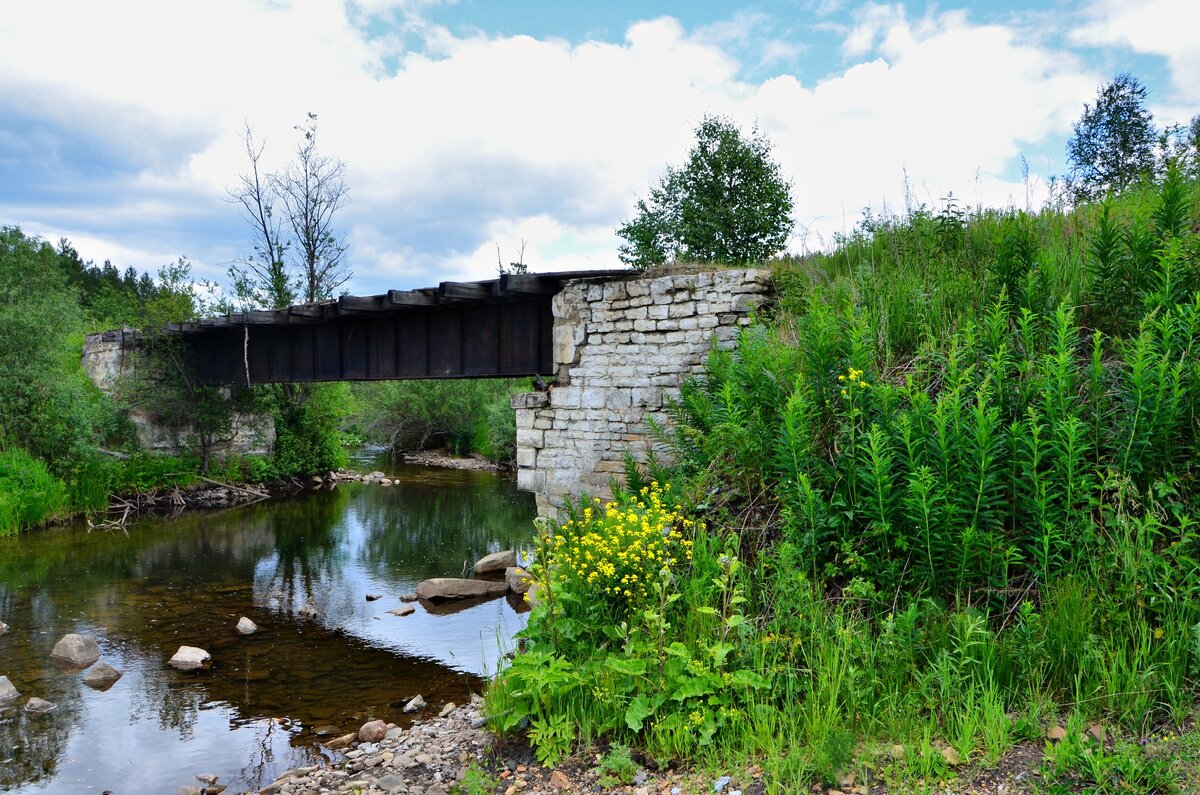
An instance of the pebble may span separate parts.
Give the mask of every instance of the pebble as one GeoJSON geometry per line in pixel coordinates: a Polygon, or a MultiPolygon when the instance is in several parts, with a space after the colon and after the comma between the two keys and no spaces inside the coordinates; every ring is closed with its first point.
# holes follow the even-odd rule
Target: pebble
{"type": "Polygon", "coordinates": [[[235,627],[237,632],[244,635],[252,634],[258,631],[258,627],[252,620],[244,616],[240,618],[235,627]]]}
{"type": "Polygon", "coordinates": [[[731,781],[731,777],[727,776],[722,776],[715,781],[713,785],[713,791],[721,794],[731,781]]]}
{"type": "Polygon", "coordinates": [[[412,713],[424,709],[427,705],[422,696],[418,694],[405,705],[403,709],[404,713],[412,713]]]}

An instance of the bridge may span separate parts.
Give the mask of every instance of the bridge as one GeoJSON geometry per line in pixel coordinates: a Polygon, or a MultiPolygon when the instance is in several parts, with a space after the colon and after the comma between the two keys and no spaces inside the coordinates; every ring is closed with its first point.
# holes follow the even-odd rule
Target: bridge
{"type": "Polygon", "coordinates": [[[503,378],[548,375],[554,371],[552,300],[566,282],[627,277],[630,272],[607,270],[535,274],[502,274],[498,279],[472,282],[442,282],[438,287],[415,290],[394,290],[375,296],[343,296],[334,300],[267,311],[246,311],[169,326],[184,339],[198,382],[206,385],[414,379],[503,378]]]}
{"type": "MultiPolygon", "coordinates": [[[[171,327],[188,344],[200,381],[210,385],[310,381],[553,376],[549,389],[515,396],[518,486],[535,494],[540,514],[553,515],[581,491],[605,495],[612,477],[621,477],[627,453],[643,461],[654,441],[646,431],[648,419],[666,420],[666,406],[687,377],[701,373],[712,346],[733,347],[739,329],[772,294],[771,274],[768,270],[744,269],[710,271],[678,269],[666,274],[608,271],[502,275],[498,280],[443,283],[436,288],[340,299],[271,311],[235,313],[171,327]]],[[[84,346],[84,367],[101,389],[109,389],[122,374],[132,371],[138,348],[136,334],[110,332],[89,337],[84,346]]]]}

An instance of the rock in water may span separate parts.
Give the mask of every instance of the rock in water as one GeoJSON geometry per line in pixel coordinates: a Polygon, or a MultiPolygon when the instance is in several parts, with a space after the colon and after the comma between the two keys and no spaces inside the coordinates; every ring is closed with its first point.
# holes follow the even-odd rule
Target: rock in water
{"type": "Polygon", "coordinates": [[[399,616],[405,616],[410,615],[415,612],[415,608],[411,604],[407,604],[388,611],[391,614],[399,616]]]}
{"type": "Polygon", "coordinates": [[[303,618],[312,619],[316,618],[319,614],[319,612],[315,606],[310,602],[306,602],[298,611],[298,615],[303,618]]]}
{"type": "Polygon", "coordinates": [[[503,573],[506,569],[517,565],[517,559],[515,551],[507,550],[486,555],[474,564],[474,574],[479,575],[503,573]]]}
{"type": "Polygon", "coordinates": [[[55,709],[57,705],[37,697],[31,697],[25,706],[25,711],[33,713],[46,713],[55,709]]]}
{"type": "Polygon", "coordinates": [[[403,709],[404,713],[412,713],[424,709],[427,705],[422,696],[418,694],[405,705],[403,709]]]}
{"type": "Polygon", "coordinates": [[[416,602],[419,598],[416,593],[404,593],[399,597],[402,602],[416,602]]]}
{"type": "Polygon", "coordinates": [[[16,689],[7,676],[0,676],[0,705],[13,700],[21,695],[16,689]]]}
{"type": "Polygon", "coordinates": [[[197,647],[181,646],[169,661],[170,665],[180,670],[189,671],[204,667],[211,662],[211,655],[206,651],[197,647]]]}
{"type": "Polygon", "coordinates": [[[0,621],[0,636],[3,636],[8,630],[9,626],[2,621],[0,621]]]}
{"type": "Polygon", "coordinates": [[[83,684],[98,690],[107,690],[121,678],[124,673],[104,663],[100,663],[86,673],[82,679],[83,684]]]}
{"type": "Polygon", "coordinates": [[[519,595],[527,593],[532,583],[532,579],[526,570],[520,567],[511,566],[505,569],[505,578],[508,588],[514,593],[519,595]]]}
{"type": "Polygon", "coordinates": [[[242,616],[238,621],[236,627],[236,631],[241,634],[246,635],[255,633],[258,629],[257,625],[247,617],[242,616]]]}
{"type": "Polygon", "coordinates": [[[452,578],[435,578],[425,581],[418,585],[416,592],[419,598],[426,599],[435,603],[455,599],[461,599],[481,597],[496,597],[504,595],[508,590],[508,583],[452,578]]]}
{"type": "Polygon", "coordinates": [[[89,636],[74,634],[67,634],[57,642],[52,652],[52,657],[61,662],[78,667],[88,667],[101,657],[101,652],[95,640],[89,636]]]}
{"type": "Polygon", "coordinates": [[[375,601],[382,598],[382,594],[368,593],[365,597],[367,602],[375,601]]]}
{"type": "Polygon", "coordinates": [[[359,730],[358,735],[359,742],[365,742],[376,743],[383,739],[387,732],[387,724],[381,720],[374,720],[364,724],[359,730]]]}

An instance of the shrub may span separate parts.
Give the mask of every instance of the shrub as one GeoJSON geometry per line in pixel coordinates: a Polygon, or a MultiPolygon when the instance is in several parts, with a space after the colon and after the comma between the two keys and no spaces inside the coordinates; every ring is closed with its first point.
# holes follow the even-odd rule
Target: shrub
{"type": "Polygon", "coordinates": [[[18,447],[0,451],[0,536],[15,534],[22,529],[42,524],[67,506],[67,494],[65,485],[51,474],[43,463],[18,447]]]}

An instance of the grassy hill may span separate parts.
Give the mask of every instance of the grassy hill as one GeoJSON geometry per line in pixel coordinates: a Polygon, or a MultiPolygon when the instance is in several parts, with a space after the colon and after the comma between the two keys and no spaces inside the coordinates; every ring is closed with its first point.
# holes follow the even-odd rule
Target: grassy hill
{"type": "Polygon", "coordinates": [[[526,648],[488,694],[499,728],[524,726],[541,759],[552,764],[572,749],[598,742],[631,743],[653,758],[761,765],[771,792],[837,784],[850,773],[893,791],[968,788],[982,770],[1005,769],[1014,758],[1037,771],[1040,791],[1173,791],[1195,785],[1200,742],[1193,731],[1200,664],[1200,518],[1196,479],[1200,458],[1200,245],[1197,183],[1176,172],[1103,204],[1028,212],[919,209],[902,218],[869,218],[829,253],[775,264],[779,301],[742,334],[736,351],[712,354],[705,376],[686,384],[661,435],[671,463],[630,470],[625,489],[610,504],[583,503],[565,525],[544,528],[536,571],[542,598],[531,619],[526,648]]]}

